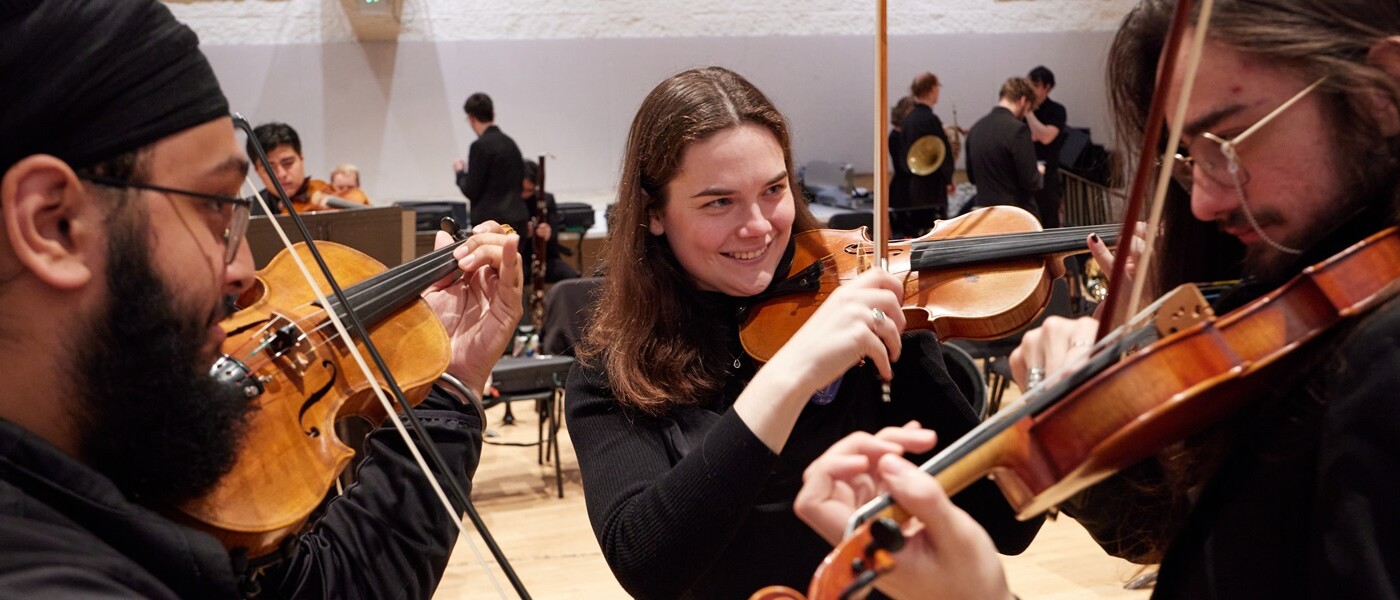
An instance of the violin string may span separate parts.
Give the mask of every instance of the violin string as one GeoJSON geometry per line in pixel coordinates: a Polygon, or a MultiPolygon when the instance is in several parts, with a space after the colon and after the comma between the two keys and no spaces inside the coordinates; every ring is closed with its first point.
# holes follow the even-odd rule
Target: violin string
{"type": "MultiPolygon", "coordinates": [[[[920,260],[929,255],[973,254],[973,250],[1016,248],[1025,248],[1025,240],[1039,241],[1043,243],[1063,245],[1085,237],[1088,233],[1105,234],[1111,235],[1116,232],[1115,226],[1085,226],[1083,227],[1062,228],[1049,232],[1035,232],[989,236],[980,236],[923,242],[911,252],[911,261],[920,260]]],[[[817,273],[825,281],[830,272],[840,269],[831,254],[821,258],[821,267],[817,273]]],[[[870,242],[861,242],[854,250],[858,257],[869,252],[870,242]]],[[[838,277],[837,281],[844,281],[838,277]]]]}
{"type": "Polygon", "coordinates": [[[921,242],[911,250],[911,260],[921,259],[930,254],[966,252],[977,250],[1033,247],[1034,244],[1045,246],[1061,246],[1082,240],[1088,233],[1103,234],[1113,234],[1116,230],[1116,226],[1087,226],[1083,227],[1062,228],[1048,232],[1036,232],[990,236],[981,236],[921,242]]]}
{"type": "MultiPolygon", "coordinates": [[[[388,420],[392,423],[444,509],[460,535],[468,530],[448,498],[440,483],[429,467],[389,400],[385,392],[355,344],[346,344],[347,350],[361,371],[366,375],[367,382],[387,415],[388,420]]],[[[298,252],[289,252],[290,256],[308,282],[315,282],[298,252]]],[[[326,311],[339,334],[346,339],[351,338],[336,311],[326,311]]],[[[269,220],[286,248],[291,248],[292,244],[281,224],[274,218],[269,220]]],[[[310,287],[323,307],[331,305],[319,287],[313,283],[310,287]]],[[[492,571],[486,568],[487,575],[501,598],[505,598],[504,592],[492,571]]],[[[267,204],[261,194],[253,194],[267,215],[275,214],[267,204]]],[[[477,556],[481,556],[470,536],[462,535],[477,556]]],[[[252,183],[245,178],[248,186],[252,183]]]]}
{"type": "MultiPolygon", "coordinates": [[[[1020,400],[996,413],[918,467],[930,475],[936,476],[1024,418],[1039,413],[1064,398],[1081,384],[1118,361],[1130,349],[1159,338],[1154,327],[1140,327],[1163,303],[1159,301],[1152,306],[1133,317],[1130,322],[1117,328],[1093,345],[1084,360],[1057,371],[1066,375],[1048,379],[1046,384],[1033,388],[1022,395],[1020,400]]],[[[847,521],[846,532],[847,536],[861,524],[892,505],[893,501],[888,494],[881,494],[857,509],[847,521]]]]}
{"type": "MultiPolygon", "coordinates": [[[[402,273],[396,273],[391,279],[378,283],[383,284],[392,281],[410,281],[436,269],[438,265],[420,259],[420,264],[410,266],[402,273]]],[[[382,285],[374,285],[367,288],[357,289],[357,285],[347,291],[347,298],[354,304],[370,303],[390,295],[385,291],[361,301],[361,298],[382,285]]],[[[294,339],[294,344],[300,344],[328,328],[335,328],[328,319],[311,329],[297,328],[302,333],[294,339]]],[[[260,333],[265,341],[253,349],[243,360],[248,360],[271,345],[274,340],[272,336],[266,334],[274,325],[274,321],[270,321],[261,328],[260,333]]],[[[340,339],[339,331],[323,337],[308,349],[313,353],[325,346],[340,339]]],[[[461,241],[424,256],[434,258],[445,253],[441,250],[450,250],[460,245],[461,241]]],[[[313,319],[326,312],[323,308],[321,313],[310,315],[301,320],[289,323],[294,325],[313,319]]],[[[314,302],[307,302],[297,308],[316,305],[314,302]]]]}

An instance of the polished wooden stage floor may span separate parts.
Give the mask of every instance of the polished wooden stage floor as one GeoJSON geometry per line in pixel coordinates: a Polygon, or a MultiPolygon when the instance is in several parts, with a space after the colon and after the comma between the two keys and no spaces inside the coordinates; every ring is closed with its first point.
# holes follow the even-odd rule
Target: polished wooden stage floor
{"type": "MultiPolygon", "coordinates": [[[[627,598],[603,560],[589,523],[576,461],[566,431],[561,430],[565,498],[559,500],[555,493],[553,465],[536,465],[536,448],[487,445],[474,484],[473,498],[480,514],[533,598],[627,598]]],[[[1003,558],[1013,591],[1025,600],[1084,598],[1147,598],[1149,592],[1122,590],[1123,583],[1139,574],[1139,567],[1105,555],[1076,522],[1064,517],[1047,524],[1024,555],[1003,558]]],[[[516,597],[509,584],[474,530],[458,544],[435,599],[516,597]],[[482,563],[473,555],[472,545],[487,559],[482,563]]],[[[488,411],[491,430],[501,435],[488,441],[534,442],[538,423],[531,403],[520,403],[515,407],[516,425],[501,426],[502,406],[488,411]]]]}

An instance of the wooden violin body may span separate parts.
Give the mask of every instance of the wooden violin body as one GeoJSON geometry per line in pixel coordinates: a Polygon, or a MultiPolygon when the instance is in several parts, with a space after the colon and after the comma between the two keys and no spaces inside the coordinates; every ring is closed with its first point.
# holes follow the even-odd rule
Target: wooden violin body
{"type": "MultiPolygon", "coordinates": [[[[307,182],[306,193],[292,198],[294,208],[300,213],[332,209],[355,208],[362,208],[371,205],[370,201],[366,194],[360,189],[353,189],[343,193],[336,192],[329,183],[313,178],[307,182]]],[[[277,210],[279,214],[286,214],[286,209],[279,204],[277,210]]]]}
{"type": "MultiPolygon", "coordinates": [[[[992,474],[1022,519],[1042,513],[1086,487],[1228,416],[1275,383],[1275,374],[1291,367],[1301,354],[1297,351],[1336,325],[1381,303],[1400,290],[1400,232],[1392,229],[1373,236],[1329,260],[1309,268],[1286,285],[1222,317],[1208,317],[1192,327],[1175,332],[1101,372],[1047,408],[1031,416],[1018,434],[1033,442],[1028,452],[1010,454],[1011,460],[998,460],[992,474]]],[[[1159,323],[1174,316],[1159,314],[1159,323]]]]}
{"type": "MultiPolygon", "coordinates": [[[[354,453],[335,436],[335,421],[357,415],[377,423],[386,416],[361,370],[356,365],[288,253],[283,251],[258,273],[255,301],[220,324],[229,336],[221,347],[226,355],[241,360],[262,384],[236,463],[210,494],[180,507],[186,520],[218,536],[228,548],[246,548],[251,557],[274,551],[282,539],[300,529],[354,453]]],[[[413,291],[382,317],[365,323],[411,403],[420,402],[448,365],[450,344],[445,330],[432,310],[413,291]]],[[[318,247],[340,282],[359,282],[386,271],[384,266],[356,250],[322,241],[318,247]]],[[[357,298],[382,301],[384,295],[363,285],[346,289],[353,305],[357,298]]],[[[292,247],[310,264],[310,253],[302,243],[292,247]]],[[[319,273],[315,275],[317,285],[329,290],[319,273]]]]}
{"type": "MultiPolygon", "coordinates": [[[[1400,231],[1392,227],[1309,269],[1281,288],[1221,317],[1212,316],[1202,300],[1163,304],[1156,312],[1156,340],[1139,347],[1131,335],[1111,339],[1078,372],[1033,390],[929,460],[921,468],[934,476],[951,496],[986,475],[994,479],[1022,520],[1042,513],[1081,490],[1231,415],[1274,384],[1274,374],[1293,367],[1305,346],[1334,327],[1361,314],[1400,293],[1400,231]]],[[[862,508],[852,520],[859,524],[824,562],[813,580],[809,598],[835,598],[871,569],[880,567],[868,556],[882,547],[870,533],[870,525],[881,520],[907,521],[909,515],[884,496],[862,508]]]]}
{"type": "MultiPolygon", "coordinates": [[[[1085,237],[1092,231],[1109,240],[1117,237],[1112,228],[1071,228],[1042,232],[1037,218],[1020,208],[996,205],[937,223],[933,231],[915,240],[890,242],[887,270],[904,282],[903,306],[908,330],[932,330],[941,339],[995,339],[1014,333],[1032,322],[1048,301],[1054,278],[1063,274],[1063,256],[1086,250],[1085,237]]],[[[747,353],[765,362],[785,344],[838,286],[873,265],[872,243],[863,228],[854,230],[812,230],[795,235],[795,251],[788,279],[763,296],[763,301],[751,308],[739,336],[747,353]]]]}

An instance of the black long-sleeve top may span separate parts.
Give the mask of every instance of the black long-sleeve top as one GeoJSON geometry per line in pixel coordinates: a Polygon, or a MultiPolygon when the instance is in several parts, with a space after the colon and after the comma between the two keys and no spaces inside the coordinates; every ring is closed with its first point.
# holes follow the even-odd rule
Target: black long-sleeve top
{"type": "Polygon", "coordinates": [[[1043,186],[1043,176],[1038,172],[1034,145],[1028,125],[1003,106],[997,106],[970,129],[966,141],[967,158],[966,167],[968,178],[977,187],[976,206],[1010,205],[1018,206],[1038,215],[1033,194],[1043,186]]]}
{"type": "MultiPolygon", "coordinates": [[[[175,523],[161,515],[129,502],[110,481],[12,422],[0,422],[0,595],[30,598],[242,598],[229,553],[213,536],[175,523]]],[[[367,440],[368,457],[358,470],[358,482],[328,504],[324,516],[298,541],[292,558],[259,579],[263,596],[278,598],[429,598],[436,587],[459,534],[393,428],[379,428],[367,440]]],[[[481,442],[481,420],[474,409],[436,391],[415,409],[450,468],[468,482],[479,461],[481,442]]]]}
{"type": "Polygon", "coordinates": [[[930,174],[924,175],[909,174],[909,186],[908,207],[946,207],[948,202],[947,186],[953,181],[955,166],[951,154],[952,148],[941,120],[928,105],[917,103],[901,123],[900,134],[902,142],[900,155],[896,163],[903,162],[907,165],[907,158],[910,147],[922,137],[931,135],[942,141],[947,154],[939,168],[930,174]]]}
{"type": "MultiPolygon", "coordinates": [[[[699,405],[672,408],[664,417],[650,417],[621,407],[608,389],[606,372],[577,364],[569,376],[567,418],[580,465],[590,518],[604,555],[623,588],[638,598],[745,598],[765,585],[781,584],[805,590],[819,562],[832,548],[794,515],[792,503],[802,483],[802,471],[835,441],[856,430],[870,431],[914,419],[940,433],[940,448],[971,428],[977,418],[946,372],[939,345],[930,333],[905,334],[902,357],[894,366],[891,403],[882,403],[877,375],[872,366],[851,369],[843,377],[834,400],[825,405],[810,403],[800,415],[780,456],[770,452],[731,407],[756,368],[733,346],[739,364],[723,394],[699,405]]],[[[985,480],[957,495],[956,500],[988,529],[1004,553],[1024,550],[1040,527],[1040,520],[1018,523],[995,485],[985,480]]]]}
{"type": "Polygon", "coordinates": [[[470,147],[465,171],[456,172],[456,182],[460,190],[470,201],[470,215],[473,224],[491,220],[510,225],[520,232],[524,232],[529,214],[520,197],[523,181],[523,159],[517,144],[496,126],[491,124],[470,147]]]}

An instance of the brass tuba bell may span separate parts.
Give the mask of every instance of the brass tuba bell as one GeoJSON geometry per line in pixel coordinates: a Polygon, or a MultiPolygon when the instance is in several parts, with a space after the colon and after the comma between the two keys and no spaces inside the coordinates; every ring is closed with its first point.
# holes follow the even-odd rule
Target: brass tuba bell
{"type": "Polygon", "coordinates": [[[921,176],[928,175],[938,170],[947,155],[947,148],[943,140],[935,135],[930,134],[920,137],[911,145],[907,154],[907,162],[909,169],[913,174],[921,176]]]}

